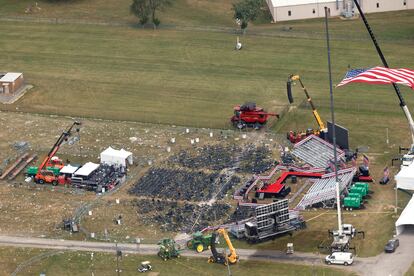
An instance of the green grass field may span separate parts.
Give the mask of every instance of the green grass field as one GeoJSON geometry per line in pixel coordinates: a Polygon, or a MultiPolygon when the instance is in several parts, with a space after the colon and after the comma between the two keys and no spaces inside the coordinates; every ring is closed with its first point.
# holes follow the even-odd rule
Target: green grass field
{"type": "MultiPolygon", "coordinates": [[[[167,30],[145,30],[128,27],[117,27],[71,24],[52,24],[28,22],[2,22],[0,43],[4,57],[0,62],[0,68],[5,71],[23,71],[28,82],[36,87],[13,106],[0,106],[4,109],[77,116],[218,128],[227,128],[233,105],[249,101],[254,101],[272,111],[281,110],[286,104],[285,81],[290,73],[300,73],[316,102],[327,100],[328,87],[325,42],[323,38],[323,24],[321,20],[312,20],[307,23],[299,21],[292,24],[293,32],[280,32],[281,25],[262,25],[251,30],[258,35],[248,35],[242,38],[246,48],[238,53],[233,50],[235,35],[226,33],[167,30]]],[[[335,83],[340,81],[349,64],[353,67],[373,66],[380,63],[360,21],[344,22],[333,18],[331,32],[335,39],[332,43],[333,77],[335,83]],[[351,34],[347,32],[350,28],[357,30],[351,34]]],[[[409,47],[412,43],[413,23],[413,12],[402,12],[397,16],[393,13],[371,15],[373,28],[384,38],[382,45],[390,64],[399,67],[412,67],[413,60],[409,47]],[[387,18],[387,24],[377,24],[383,17],[387,18]]],[[[386,114],[387,108],[397,101],[390,87],[353,85],[336,90],[338,104],[372,103],[372,98],[376,97],[375,105],[382,106],[381,110],[367,111],[371,114],[386,114]]],[[[298,90],[295,98],[304,99],[298,90]]],[[[395,115],[402,118],[401,113],[396,110],[395,115]]],[[[408,95],[409,102],[413,102],[413,96],[408,95]]],[[[405,94],[408,89],[402,88],[405,94]]]]}
{"type": "Polygon", "coordinates": [[[408,269],[410,270],[406,272],[405,276],[413,276],[414,274],[414,263],[413,263],[410,269],[408,269]]]}
{"type": "MultiPolygon", "coordinates": [[[[39,275],[42,271],[48,275],[91,275],[92,271],[96,275],[116,275],[116,258],[115,254],[94,253],[93,258],[89,252],[66,252],[66,253],[53,256],[32,264],[24,269],[19,275],[39,275]]],[[[206,259],[202,258],[191,258],[183,257],[165,262],[156,256],[145,256],[126,254],[119,261],[119,266],[122,271],[121,275],[137,275],[137,268],[142,261],[149,260],[153,266],[153,272],[147,275],[228,275],[228,271],[225,266],[216,264],[208,264],[206,259]]],[[[258,261],[241,261],[237,264],[230,267],[231,271],[233,275],[241,276],[248,275],[328,275],[353,275],[353,274],[342,270],[329,267],[299,265],[258,261]]],[[[6,248],[0,248],[4,254],[0,253],[0,256],[5,255],[3,260],[7,260],[7,269],[0,272],[0,275],[9,275],[22,260],[22,257],[34,256],[48,251],[33,250],[6,248]]]]}

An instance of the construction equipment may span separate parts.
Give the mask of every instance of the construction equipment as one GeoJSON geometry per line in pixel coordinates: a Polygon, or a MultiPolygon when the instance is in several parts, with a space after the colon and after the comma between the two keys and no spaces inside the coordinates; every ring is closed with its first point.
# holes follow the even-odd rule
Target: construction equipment
{"type": "Polygon", "coordinates": [[[181,250],[179,245],[172,239],[168,238],[164,238],[157,243],[160,247],[157,255],[162,259],[166,261],[173,258],[179,258],[181,250]]]}
{"type": "Polygon", "coordinates": [[[271,116],[279,117],[279,115],[275,113],[270,113],[266,112],[263,108],[256,106],[256,103],[247,103],[242,105],[238,105],[234,107],[234,114],[231,118],[231,122],[235,127],[239,129],[243,129],[247,127],[252,127],[257,130],[263,127],[271,116]]]}
{"type": "MultiPolygon", "coordinates": [[[[80,122],[75,121],[68,130],[63,132],[60,136],[43,161],[39,167],[37,172],[34,178],[35,182],[41,184],[46,183],[50,183],[54,185],[58,185],[58,178],[53,171],[47,170],[47,167],[52,167],[56,164],[63,165],[63,163],[56,160],[55,158],[53,162],[52,159],[59,149],[62,144],[66,141],[71,134],[71,132],[74,126],[79,126],[80,122]]],[[[79,133],[79,128],[75,130],[79,133]]]]}
{"type": "Polygon", "coordinates": [[[211,263],[217,263],[226,265],[230,264],[234,264],[238,262],[239,258],[234,247],[233,246],[231,241],[226,230],[223,228],[219,228],[219,229],[212,233],[212,236],[210,246],[211,248],[212,256],[209,257],[208,262],[211,263]],[[218,243],[219,234],[223,236],[229,249],[230,253],[228,254],[219,253],[216,248],[216,243],[218,243]]]}
{"type": "Polygon", "coordinates": [[[289,103],[292,104],[293,102],[292,90],[291,86],[295,81],[299,81],[300,84],[312,109],[312,112],[319,127],[319,129],[315,130],[311,128],[307,129],[305,132],[301,132],[297,133],[298,132],[291,131],[287,133],[287,137],[292,143],[296,143],[300,141],[306,137],[313,134],[318,136],[324,139],[328,131],[319,114],[316,108],[312,101],[312,100],[299,75],[290,75],[287,82],[287,92],[289,103]]]}
{"type": "Polygon", "coordinates": [[[211,234],[205,235],[201,234],[203,233],[199,231],[192,235],[192,239],[187,242],[187,245],[188,249],[193,250],[194,250],[199,253],[203,252],[205,250],[210,248],[210,247],[212,236],[211,234]]]}
{"type": "MultiPolygon", "coordinates": [[[[402,161],[401,166],[409,166],[414,160],[414,121],[409,110],[401,93],[397,84],[393,83],[392,85],[397,96],[399,100],[399,105],[403,111],[408,123],[410,129],[411,137],[411,145],[408,153],[403,156],[401,160],[402,161]]],[[[360,3],[356,0],[352,0],[357,8],[360,15],[369,34],[379,56],[385,68],[389,68],[388,63],[385,58],[380,47],[370,26],[365,16],[365,15],[360,6],[360,3]]]]}

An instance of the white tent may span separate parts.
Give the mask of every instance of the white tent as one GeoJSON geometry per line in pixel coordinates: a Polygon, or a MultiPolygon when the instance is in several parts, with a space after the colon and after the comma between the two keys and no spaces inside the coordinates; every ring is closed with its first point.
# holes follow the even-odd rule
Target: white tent
{"type": "Polygon", "coordinates": [[[76,176],[82,176],[87,177],[101,165],[90,162],[88,162],[84,165],[78,170],[73,174],[76,176]]]}
{"type": "MultiPolygon", "coordinates": [[[[410,190],[414,191],[414,162],[406,167],[402,167],[399,173],[394,177],[396,182],[397,188],[405,190],[410,190]]],[[[408,203],[395,224],[396,226],[396,231],[397,235],[401,234],[404,230],[404,225],[414,225],[414,196],[408,203]]]]}
{"type": "Polygon", "coordinates": [[[73,166],[72,166],[69,164],[65,166],[60,170],[61,175],[62,174],[72,174],[77,171],[79,167],[73,166]]]}
{"type": "Polygon", "coordinates": [[[410,190],[414,190],[414,162],[407,167],[402,167],[399,173],[394,177],[397,184],[397,188],[399,189],[410,190]]]}
{"type": "Polygon", "coordinates": [[[404,226],[409,225],[414,225],[414,195],[411,200],[410,200],[398,219],[395,224],[396,226],[396,233],[397,235],[401,234],[404,230],[404,226]]]}
{"type": "Polygon", "coordinates": [[[123,149],[119,150],[116,150],[110,147],[109,147],[101,153],[100,156],[101,163],[104,163],[112,165],[119,165],[126,166],[127,162],[131,165],[133,164],[133,157],[132,153],[123,149]]]}

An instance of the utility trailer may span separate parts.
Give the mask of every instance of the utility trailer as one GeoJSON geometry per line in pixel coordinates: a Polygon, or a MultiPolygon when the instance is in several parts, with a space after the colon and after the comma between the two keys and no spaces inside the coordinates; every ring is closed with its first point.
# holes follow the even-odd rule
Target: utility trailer
{"type": "Polygon", "coordinates": [[[357,209],[361,208],[362,204],[361,199],[358,197],[345,197],[344,200],[344,207],[347,208],[357,209]]]}
{"type": "Polygon", "coordinates": [[[290,212],[288,208],[288,198],[283,200],[277,201],[267,205],[257,206],[255,210],[255,215],[253,219],[245,224],[245,237],[248,242],[258,242],[263,241],[284,233],[289,233],[299,229],[305,228],[306,226],[304,219],[295,212],[290,212]]]}

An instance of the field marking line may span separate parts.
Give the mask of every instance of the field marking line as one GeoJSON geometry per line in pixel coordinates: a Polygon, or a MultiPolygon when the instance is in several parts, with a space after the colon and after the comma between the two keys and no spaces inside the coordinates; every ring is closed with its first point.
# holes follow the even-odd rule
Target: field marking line
{"type": "Polygon", "coordinates": [[[308,222],[319,217],[328,213],[329,211],[329,210],[325,212],[318,215],[307,220],[305,221],[308,222]]]}

